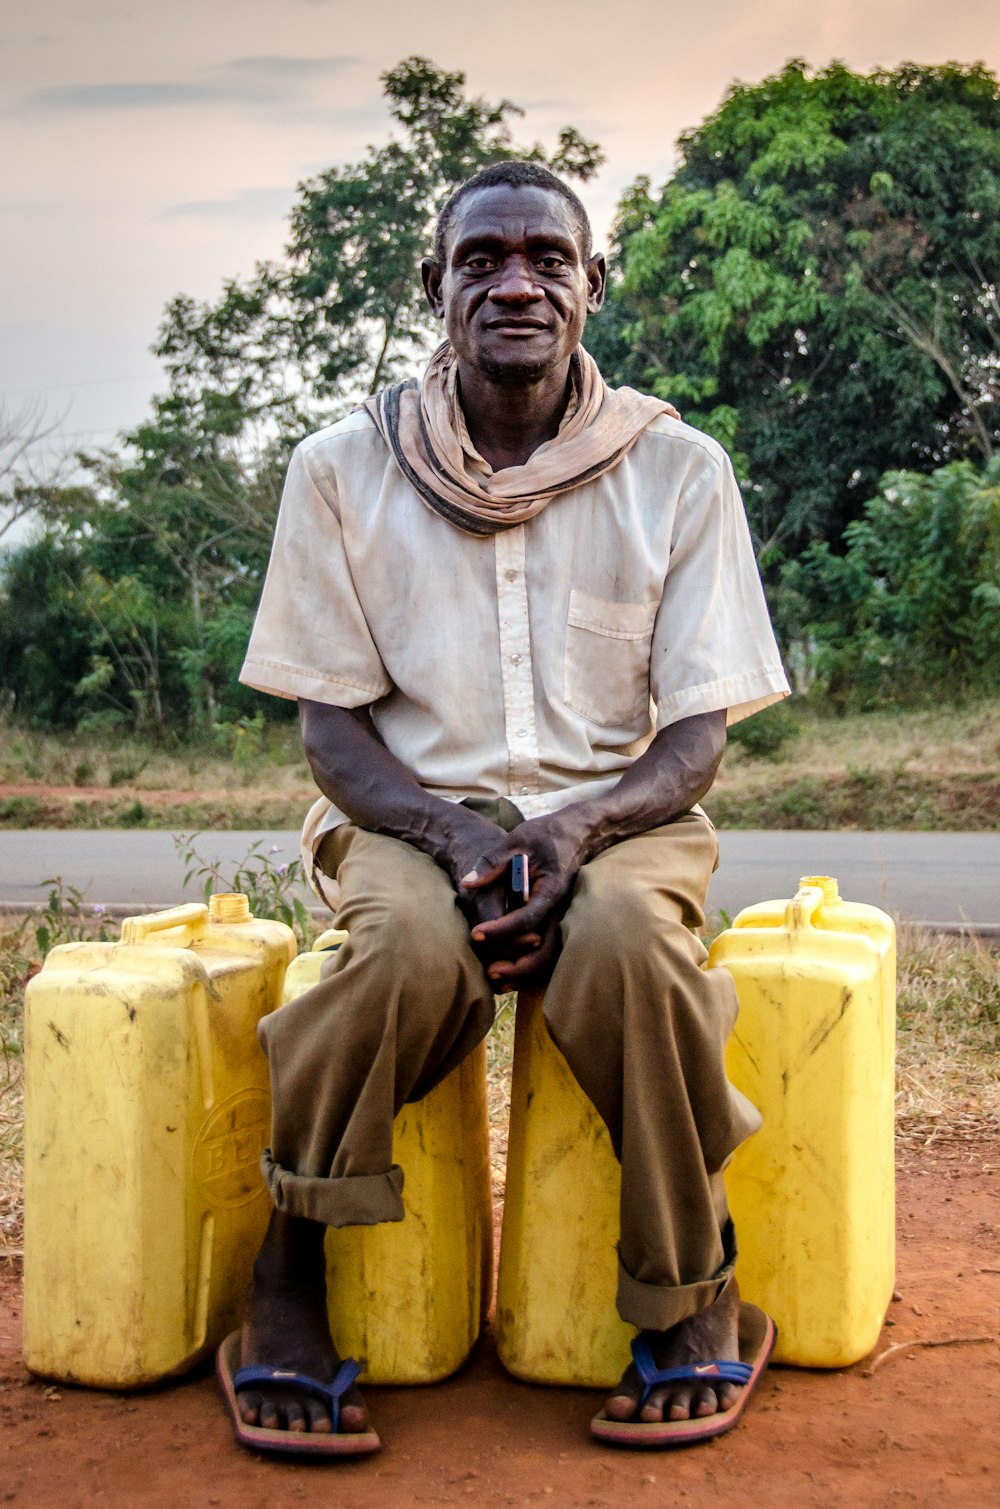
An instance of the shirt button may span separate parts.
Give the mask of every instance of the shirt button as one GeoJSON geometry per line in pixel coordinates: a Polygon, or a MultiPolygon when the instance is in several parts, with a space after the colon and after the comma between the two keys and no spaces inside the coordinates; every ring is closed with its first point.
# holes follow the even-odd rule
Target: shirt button
{"type": "Polygon", "coordinates": [[[523,786],[520,790],[520,794],[525,795],[530,794],[530,788],[527,786],[523,786]]]}
{"type": "Polygon", "coordinates": [[[504,574],[508,581],[512,582],[517,579],[518,572],[514,569],[507,569],[504,574]]]}
{"type": "Polygon", "coordinates": [[[510,658],[512,664],[516,666],[520,664],[522,660],[522,655],[515,653],[510,658]]]}
{"type": "Polygon", "coordinates": [[[523,728],[516,730],[517,738],[527,738],[527,730],[523,728]]]}

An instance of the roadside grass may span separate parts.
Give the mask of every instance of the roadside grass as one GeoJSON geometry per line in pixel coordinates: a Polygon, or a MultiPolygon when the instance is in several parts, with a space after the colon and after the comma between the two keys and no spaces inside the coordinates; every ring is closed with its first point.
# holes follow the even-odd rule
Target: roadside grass
{"type": "Polygon", "coordinates": [[[846,828],[909,829],[931,831],[994,831],[1000,827],[1000,704],[994,701],[961,708],[930,708],[918,711],[884,712],[835,717],[792,704],[798,734],[785,738],[770,755],[753,755],[732,737],[718,777],[704,805],[719,828],[836,830],[846,828]]]}
{"type": "MultiPolygon", "coordinates": [[[[967,938],[931,935],[906,928],[899,936],[897,1086],[897,1139],[901,1149],[914,1150],[959,1142],[974,1143],[1000,1134],[1000,945],[989,946],[967,938]]],[[[38,968],[46,946],[72,937],[117,937],[117,925],[90,914],[79,898],[70,895],[51,907],[47,916],[9,921],[0,931],[0,1255],[19,1254],[22,1240],[23,1004],[25,985],[38,968]]],[[[489,1114],[494,1195],[499,1204],[503,1195],[514,1037],[515,996],[498,997],[496,1023],[487,1044],[489,1114]]]]}
{"type": "MultiPolygon", "coordinates": [[[[799,702],[760,714],[735,731],[706,806],[717,826],[729,828],[1000,830],[1000,705],[996,701],[962,707],[833,716],[799,702]],[[775,738],[760,737],[774,718],[775,738]]],[[[303,757],[297,729],[293,724],[267,725],[258,717],[220,728],[199,744],[160,748],[137,739],[103,740],[39,733],[0,722],[0,827],[228,829],[266,830],[297,827],[317,794],[303,757]]]]}

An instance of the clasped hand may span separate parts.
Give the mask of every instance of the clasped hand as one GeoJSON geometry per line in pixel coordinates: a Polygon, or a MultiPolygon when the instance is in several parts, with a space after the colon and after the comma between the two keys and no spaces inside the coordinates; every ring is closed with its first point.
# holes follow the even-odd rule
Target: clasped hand
{"type": "Polygon", "coordinates": [[[549,970],[557,958],[561,942],[560,923],[583,857],[579,837],[561,813],[525,821],[490,845],[457,880],[458,892],[470,921],[473,944],[484,963],[489,977],[497,989],[511,988],[549,970]],[[506,912],[506,880],[511,859],[521,852],[529,858],[530,896],[527,904],[506,912]]]}

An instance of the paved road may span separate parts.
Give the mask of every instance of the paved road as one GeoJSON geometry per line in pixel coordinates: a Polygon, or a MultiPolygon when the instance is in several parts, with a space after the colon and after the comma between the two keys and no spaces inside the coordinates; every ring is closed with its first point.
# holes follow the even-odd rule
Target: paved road
{"type": "MultiPolygon", "coordinates": [[[[709,906],[732,914],[752,902],[791,894],[801,873],[835,874],[846,897],[878,904],[903,920],[1000,925],[1000,834],[728,832],[721,834],[722,863],[710,889],[709,906]]],[[[44,880],[57,874],[83,892],[89,902],[165,906],[201,894],[196,883],[183,890],[183,867],[170,833],[153,831],[32,831],[0,831],[0,903],[36,902],[45,898],[44,880]]],[[[297,834],[285,832],[253,833],[204,833],[197,842],[204,857],[234,866],[254,840],[260,839],[277,865],[298,855],[297,834]]]]}

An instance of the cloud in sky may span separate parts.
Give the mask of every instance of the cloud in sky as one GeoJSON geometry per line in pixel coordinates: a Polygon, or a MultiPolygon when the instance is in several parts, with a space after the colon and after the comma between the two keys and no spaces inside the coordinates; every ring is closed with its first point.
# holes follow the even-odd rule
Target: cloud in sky
{"type": "Polygon", "coordinates": [[[24,102],[37,109],[60,111],[98,111],[222,105],[265,106],[294,103],[309,80],[335,76],[360,61],[353,55],[326,55],[318,58],[274,55],[244,56],[203,71],[200,76],[171,80],[132,80],[55,86],[33,90],[24,102]]]}

